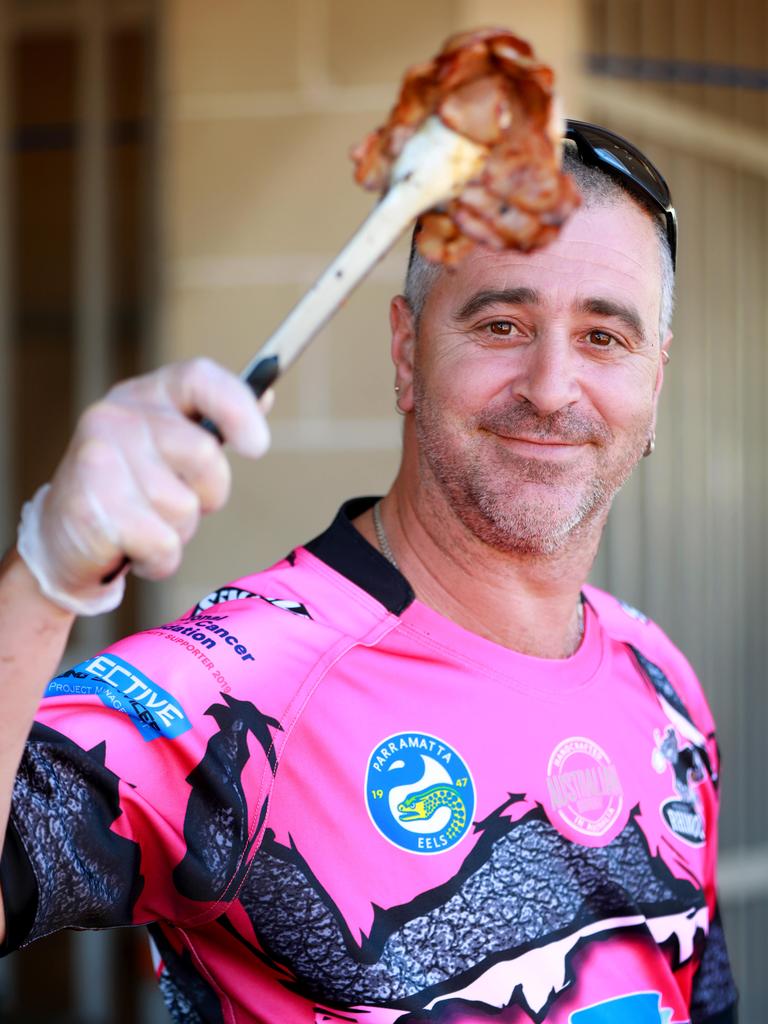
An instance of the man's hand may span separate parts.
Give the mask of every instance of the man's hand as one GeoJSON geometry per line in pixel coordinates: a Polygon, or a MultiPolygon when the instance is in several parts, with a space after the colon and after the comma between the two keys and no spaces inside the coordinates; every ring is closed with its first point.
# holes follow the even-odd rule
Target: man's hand
{"type": "Polygon", "coordinates": [[[201,515],[221,508],[230,495],[230,466],[219,442],[193,420],[204,416],[213,421],[230,447],[244,456],[259,457],[269,446],[269,434],[264,415],[251,391],[240,379],[209,360],[199,359],[167,367],[116,386],[99,402],[87,409],[51,482],[26,509],[18,549],[47,596],[64,607],[82,613],[103,611],[119,602],[123,585],[122,578],[106,586],[100,581],[127,556],[136,574],[155,580],[169,575],[179,567],[183,545],[193,536],[201,515]]]}

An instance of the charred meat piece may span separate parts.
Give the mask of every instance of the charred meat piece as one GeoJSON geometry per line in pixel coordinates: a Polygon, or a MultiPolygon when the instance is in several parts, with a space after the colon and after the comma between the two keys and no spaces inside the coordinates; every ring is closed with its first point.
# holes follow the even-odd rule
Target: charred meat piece
{"type": "Polygon", "coordinates": [[[561,171],[560,128],[555,111],[552,69],[538,62],[529,44],[503,29],[488,29],[452,36],[433,60],[407,70],[400,94],[387,122],[369,135],[352,151],[356,180],[369,190],[386,190],[392,166],[406,143],[430,115],[437,115],[446,126],[488,149],[488,158],[482,169],[457,197],[422,216],[416,244],[427,259],[455,265],[477,242],[496,249],[513,248],[528,250],[551,241],[568,215],[580,204],[579,194],[572,180],[561,171]]]}

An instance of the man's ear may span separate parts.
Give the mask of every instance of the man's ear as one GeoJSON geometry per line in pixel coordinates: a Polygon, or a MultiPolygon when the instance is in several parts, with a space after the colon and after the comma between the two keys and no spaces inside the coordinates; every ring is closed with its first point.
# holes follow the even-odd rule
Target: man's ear
{"type": "Polygon", "coordinates": [[[668,332],[661,345],[660,360],[657,375],[655,390],[656,398],[660,392],[663,383],[664,369],[670,359],[670,348],[673,337],[672,331],[668,332]]]}
{"type": "Polygon", "coordinates": [[[396,404],[400,412],[405,414],[413,410],[413,374],[416,340],[416,333],[414,317],[409,304],[403,295],[399,295],[392,299],[390,306],[391,354],[395,369],[396,404]]]}
{"type": "Polygon", "coordinates": [[[668,332],[662,343],[654,388],[653,401],[653,419],[652,428],[655,430],[658,405],[659,398],[663,384],[665,368],[670,358],[670,354],[669,350],[673,337],[672,333],[668,332]]]}

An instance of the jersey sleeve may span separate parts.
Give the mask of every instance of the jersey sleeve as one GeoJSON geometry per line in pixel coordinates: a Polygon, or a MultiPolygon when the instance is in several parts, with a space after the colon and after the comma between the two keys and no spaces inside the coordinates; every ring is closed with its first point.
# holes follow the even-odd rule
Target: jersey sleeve
{"type": "Polygon", "coordinates": [[[691,741],[698,750],[713,786],[704,790],[703,800],[707,822],[705,894],[710,914],[710,924],[693,982],[690,1007],[692,1024],[736,1024],[736,1008],[738,996],[732,973],[718,904],[717,881],[718,831],[721,768],[715,721],[704,691],[694,669],[680,650],[673,645],[657,626],[651,624],[657,638],[658,663],[672,689],[668,696],[673,712],[677,707],[683,716],[679,721],[679,729],[685,730],[684,718],[688,718],[701,735],[698,741],[691,735],[691,741]]]}
{"type": "Polygon", "coordinates": [[[220,643],[221,657],[210,658],[206,632],[185,620],[129,638],[52,679],[49,683],[24,752],[14,787],[10,822],[0,865],[0,877],[7,918],[6,953],[63,927],[98,928],[160,920],[187,926],[218,916],[235,890],[265,810],[275,761],[274,738],[280,723],[243,697],[242,677],[247,671],[252,689],[255,659],[244,660],[244,643],[220,643]]]}
{"type": "Polygon", "coordinates": [[[738,995],[732,975],[721,918],[717,909],[706,942],[701,961],[694,977],[691,1005],[691,1014],[692,1024],[737,1024],[737,1003],[738,995]]]}
{"type": "Polygon", "coordinates": [[[657,624],[635,609],[604,592],[588,587],[586,591],[588,599],[597,609],[601,620],[612,636],[630,647],[641,671],[680,737],[680,743],[691,747],[697,756],[701,781],[705,783],[697,792],[706,821],[706,841],[703,886],[709,911],[710,925],[693,981],[690,1007],[692,1024],[735,1024],[737,993],[730,966],[723,928],[717,904],[717,875],[720,757],[714,718],[702,686],[692,665],[657,624]]]}
{"type": "Polygon", "coordinates": [[[710,911],[710,926],[693,982],[690,1011],[692,1024],[737,1024],[737,1007],[738,995],[732,973],[718,902],[716,878],[717,873],[719,800],[721,768],[715,721],[704,692],[692,666],[677,648],[673,648],[670,657],[670,675],[676,681],[683,704],[687,708],[694,723],[701,731],[708,760],[708,767],[713,776],[715,798],[710,818],[707,858],[706,895],[710,911]]]}
{"type": "Polygon", "coordinates": [[[88,751],[69,740],[65,734],[36,721],[28,740],[14,787],[11,815],[0,870],[6,916],[5,953],[64,927],[101,927],[131,923],[142,885],[140,844],[113,831],[112,826],[121,815],[119,778],[105,765],[106,745],[103,741],[88,751]]]}

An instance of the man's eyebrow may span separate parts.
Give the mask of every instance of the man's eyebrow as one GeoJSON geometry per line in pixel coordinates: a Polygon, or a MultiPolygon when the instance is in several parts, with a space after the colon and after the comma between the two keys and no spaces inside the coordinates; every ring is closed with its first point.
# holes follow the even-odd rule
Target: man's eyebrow
{"type": "Polygon", "coordinates": [[[642,341],[646,341],[646,332],[640,315],[633,306],[610,299],[600,298],[591,298],[579,303],[577,311],[581,313],[590,313],[615,319],[637,335],[642,341]]]}
{"type": "Polygon", "coordinates": [[[539,293],[528,287],[517,287],[509,289],[481,291],[472,296],[455,314],[455,318],[460,321],[468,320],[487,307],[497,305],[536,305],[539,301],[539,293]]]}

